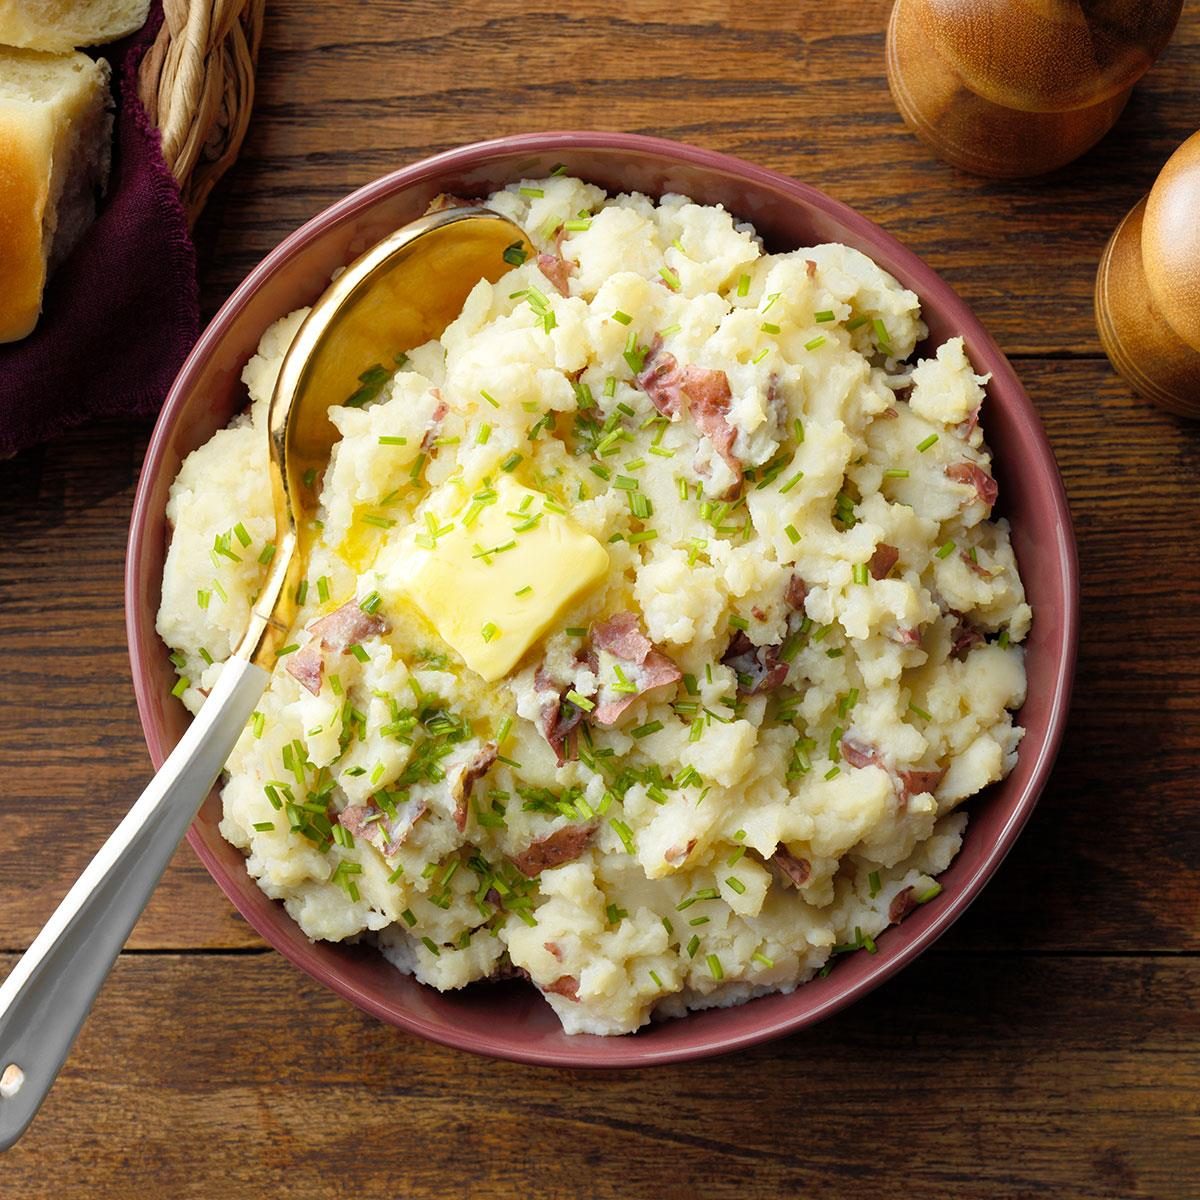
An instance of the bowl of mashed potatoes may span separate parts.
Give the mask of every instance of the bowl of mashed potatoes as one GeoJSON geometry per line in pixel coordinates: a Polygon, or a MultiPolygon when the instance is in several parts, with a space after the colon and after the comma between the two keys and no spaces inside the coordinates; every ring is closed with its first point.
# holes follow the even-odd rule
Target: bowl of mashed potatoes
{"type": "Polygon", "coordinates": [[[126,604],[138,702],[153,759],[164,759],[237,643],[274,548],[263,422],[280,359],[330,275],[388,232],[436,204],[479,201],[525,228],[537,253],[515,253],[497,283],[480,282],[440,338],[363,367],[362,387],[329,412],[339,436],[328,467],[312,479],[321,514],[297,619],[262,701],[189,836],[194,849],[250,924],[300,967],[379,1018],[448,1044],[524,1061],[622,1066],[717,1053],[798,1028],[839,1008],[911,960],[964,909],[1002,859],[1033,807],[1062,735],[1075,650],[1076,570],[1069,515],[1052,453],[1013,370],[967,308],[933,272],[865,219],[811,188],[732,159],[660,140],[607,133],[510,138],[454,151],[390,175],[325,211],[270,254],[213,320],[173,387],[148,452],[131,528],[126,604]]]}

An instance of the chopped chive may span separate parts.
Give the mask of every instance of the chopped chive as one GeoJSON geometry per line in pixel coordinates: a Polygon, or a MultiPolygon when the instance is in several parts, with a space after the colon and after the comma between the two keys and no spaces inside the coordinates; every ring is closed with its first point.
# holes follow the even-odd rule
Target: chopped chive
{"type": "Polygon", "coordinates": [[[369,654],[361,644],[355,643],[348,648],[350,653],[361,663],[365,663],[369,661],[369,654]]]}
{"type": "Polygon", "coordinates": [[[877,317],[872,320],[873,329],[875,333],[876,339],[881,348],[888,352],[891,349],[890,336],[886,327],[881,318],[877,317]]]}
{"type": "Polygon", "coordinates": [[[566,691],[565,699],[584,711],[591,711],[596,707],[594,702],[573,689],[566,691]]]}
{"type": "Polygon", "coordinates": [[[240,521],[233,528],[234,533],[243,548],[248,547],[252,539],[250,535],[243,525],[240,521]]]}
{"type": "Polygon", "coordinates": [[[502,255],[503,261],[513,266],[519,266],[523,264],[528,256],[519,240],[506,247],[502,255]]]}
{"type": "Polygon", "coordinates": [[[907,478],[911,475],[908,469],[888,468],[883,473],[883,477],[888,478],[907,478]]]}
{"type": "Polygon", "coordinates": [[[804,349],[808,351],[814,350],[825,344],[826,338],[822,335],[818,335],[804,344],[804,349]]]}
{"type": "Polygon", "coordinates": [[[919,707],[914,703],[910,702],[908,706],[908,710],[925,720],[932,720],[932,717],[930,713],[919,707]]]}
{"type": "Polygon", "coordinates": [[[500,465],[501,470],[508,472],[512,472],[523,460],[523,456],[515,451],[508,455],[500,465]]]}
{"type": "Polygon", "coordinates": [[[564,631],[569,637],[582,637],[586,635],[587,631],[585,627],[566,627],[564,631]]]}
{"type": "Polygon", "coordinates": [[[694,958],[700,944],[700,940],[699,936],[694,934],[689,941],[687,945],[687,952],[690,958],[694,958]]]}
{"type": "Polygon", "coordinates": [[[481,390],[480,393],[481,397],[494,408],[499,408],[500,406],[498,401],[486,390],[481,390]]]}
{"type": "Polygon", "coordinates": [[[853,566],[852,571],[852,579],[855,584],[866,585],[868,581],[868,567],[866,563],[858,563],[853,566]]]}
{"type": "Polygon", "coordinates": [[[772,335],[778,335],[781,331],[780,326],[773,323],[765,322],[760,325],[760,330],[765,333],[772,335]]]}
{"type": "Polygon", "coordinates": [[[518,189],[521,195],[531,198],[544,198],[545,193],[543,188],[536,187],[522,186],[518,189]]]}
{"type": "Polygon", "coordinates": [[[659,269],[659,275],[672,291],[678,291],[681,285],[679,277],[674,271],[666,267],[659,269]]]}
{"type": "Polygon", "coordinates": [[[736,876],[728,876],[725,881],[728,886],[736,893],[740,895],[745,893],[746,887],[744,883],[736,876]]]}
{"type": "Polygon", "coordinates": [[[712,977],[716,981],[721,981],[724,977],[723,969],[720,960],[716,954],[710,954],[705,958],[712,977]]]}
{"type": "Polygon", "coordinates": [[[378,438],[378,445],[402,446],[407,444],[408,438],[401,436],[397,436],[385,435],[378,438]]]}
{"type": "Polygon", "coordinates": [[[499,632],[495,624],[488,622],[481,627],[481,637],[485,643],[489,643],[496,637],[499,632]]]}
{"type": "Polygon", "coordinates": [[[945,560],[955,549],[955,542],[952,540],[948,540],[942,544],[935,553],[935,557],[945,560]]]}
{"type": "Polygon", "coordinates": [[[177,698],[182,696],[190,686],[190,681],[186,676],[180,677],[172,689],[170,694],[177,698]]]}
{"type": "Polygon", "coordinates": [[[835,321],[835,313],[831,310],[821,310],[814,313],[814,321],[817,323],[825,323],[835,321]]]}
{"type": "Polygon", "coordinates": [[[519,597],[532,593],[533,589],[531,585],[526,585],[514,592],[514,596],[519,597]]]}
{"type": "Polygon", "coordinates": [[[330,582],[327,576],[322,575],[317,581],[318,599],[323,603],[329,601],[330,591],[330,582]]]}
{"type": "Polygon", "coordinates": [[[785,532],[789,540],[792,544],[796,544],[801,540],[801,536],[792,524],[785,525],[785,532]]]}
{"type": "Polygon", "coordinates": [[[760,952],[755,952],[751,957],[753,961],[758,963],[768,969],[773,968],[775,964],[773,959],[760,952]]]}
{"type": "Polygon", "coordinates": [[[749,628],[749,622],[744,618],[735,614],[728,617],[728,624],[734,628],[746,632],[749,628]]]}
{"type": "Polygon", "coordinates": [[[916,445],[917,452],[924,452],[934,445],[939,439],[938,434],[932,433],[916,445]]]}
{"type": "Polygon", "coordinates": [[[751,280],[749,275],[744,273],[740,275],[737,287],[737,297],[746,297],[748,294],[751,280]]]}
{"type": "Polygon", "coordinates": [[[804,476],[804,471],[797,471],[780,489],[780,494],[787,494],[804,476]]]}
{"type": "Polygon", "coordinates": [[[769,354],[769,348],[763,347],[751,360],[752,365],[756,365],[764,359],[769,354]]]}
{"type": "Polygon", "coordinates": [[[272,542],[268,542],[264,546],[258,557],[259,564],[266,565],[270,563],[276,551],[276,545],[272,542]]]}
{"type": "Polygon", "coordinates": [[[627,326],[631,324],[633,319],[632,316],[622,310],[617,309],[612,314],[612,319],[623,325],[627,326]]]}
{"type": "Polygon", "coordinates": [[[881,889],[880,878],[878,871],[871,871],[868,877],[869,887],[869,897],[873,899],[878,895],[881,889]]]}
{"type": "Polygon", "coordinates": [[[360,519],[364,524],[383,529],[389,529],[395,526],[396,521],[393,519],[374,514],[364,514],[360,519]]]}
{"type": "Polygon", "coordinates": [[[931,887],[915,897],[917,904],[924,904],[933,899],[943,891],[941,883],[934,882],[931,887]]]}
{"type": "Polygon", "coordinates": [[[664,986],[662,979],[659,976],[656,971],[652,969],[648,972],[651,979],[658,988],[663,988],[664,986]]]}
{"type": "Polygon", "coordinates": [[[641,739],[660,731],[664,728],[663,723],[657,719],[631,730],[631,736],[637,739],[641,739]]]}
{"type": "Polygon", "coordinates": [[[296,604],[302,607],[306,602],[309,585],[307,579],[300,581],[296,589],[296,604]]]}
{"type": "Polygon", "coordinates": [[[853,331],[866,324],[870,318],[865,315],[860,315],[853,318],[846,324],[845,328],[849,331],[853,331]]]}

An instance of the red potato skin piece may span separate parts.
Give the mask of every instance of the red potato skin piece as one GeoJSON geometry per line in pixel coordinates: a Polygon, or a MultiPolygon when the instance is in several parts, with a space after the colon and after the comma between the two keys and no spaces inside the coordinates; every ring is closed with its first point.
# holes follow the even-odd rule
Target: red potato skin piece
{"type": "Polygon", "coordinates": [[[575,977],[568,975],[563,975],[544,987],[544,992],[560,995],[572,1001],[578,1002],[578,981],[575,977]]]}
{"type": "Polygon", "coordinates": [[[468,815],[470,794],[474,783],[485,775],[498,758],[498,750],[496,743],[488,743],[484,744],[466,764],[453,789],[455,803],[454,822],[460,834],[465,831],[468,815]]]}
{"type": "Polygon", "coordinates": [[[867,565],[872,578],[876,580],[881,580],[887,577],[896,564],[899,558],[899,549],[889,544],[879,543],[867,565]]]}
{"type": "Polygon", "coordinates": [[[953,481],[973,487],[979,500],[988,508],[994,506],[998,497],[998,485],[992,475],[973,462],[963,461],[946,467],[945,475],[953,481]]]}
{"type": "Polygon", "coordinates": [[[621,612],[615,614],[591,630],[591,641],[593,646],[627,662],[642,665],[653,648],[653,644],[641,631],[638,616],[631,612],[621,612]]]}
{"type": "Polygon", "coordinates": [[[682,678],[682,673],[676,664],[664,654],[652,649],[639,665],[642,675],[642,685],[637,693],[621,695],[618,699],[599,705],[591,714],[593,723],[609,727],[615,725],[625,711],[642,696],[658,688],[674,684],[682,678]]]}
{"type": "Polygon", "coordinates": [[[781,845],[772,856],[771,861],[794,887],[799,889],[805,885],[811,876],[811,865],[807,860],[794,855],[781,845]]]}
{"type": "Polygon", "coordinates": [[[967,551],[960,551],[960,558],[971,571],[978,576],[987,580],[991,580],[993,576],[991,572],[971,557],[967,551]]]}
{"type": "Polygon", "coordinates": [[[799,575],[793,574],[790,578],[785,593],[785,602],[793,610],[803,610],[808,592],[806,583],[799,575]]]}
{"type": "Polygon", "coordinates": [[[724,371],[706,369],[689,366],[684,371],[683,390],[689,400],[692,417],[701,433],[707,436],[734,476],[736,487],[740,487],[743,464],[732,451],[737,431],[728,423],[727,416],[732,397],[727,375],[724,371]]]}
{"type": "Polygon", "coordinates": [[[840,746],[843,759],[852,766],[858,768],[864,768],[871,765],[882,765],[882,758],[877,748],[862,743],[853,738],[847,736],[842,739],[840,746]]]}
{"type": "Polygon", "coordinates": [[[394,827],[389,828],[386,817],[379,819],[372,819],[380,811],[373,802],[363,805],[350,805],[335,819],[355,837],[370,841],[372,832],[377,828],[384,833],[384,843],[380,849],[387,856],[394,854],[404,842],[415,827],[416,823],[428,810],[427,805],[422,801],[416,807],[407,826],[399,836],[394,836],[394,827]]]}
{"type": "Polygon", "coordinates": [[[311,635],[310,641],[286,663],[285,670],[313,695],[320,694],[324,665],[323,650],[344,653],[351,646],[370,636],[379,636],[389,631],[390,627],[383,617],[365,612],[353,598],[332,613],[314,622],[308,627],[311,635]]]}
{"type": "Polygon", "coordinates": [[[732,398],[727,376],[724,371],[688,366],[681,369],[674,356],[663,350],[661,337],[656,335],[647,351],[642,370],[636,375],[636,381],[658,411],[673,421],[679,419],[686,404],[699,431],[710,440],[735,477],[736,486],[740,487],[743,465],[732,451],[737,431],[727,422],[726,415],[732,398]]]}
{"type": "Polygon", "coordinates": [[[697,839],[692,838],[683,846],[671,846],[664,854],[664,860],[669,866],[679,867],[686,861],[697,843],[697,839]]]}
{"type": "Polygon", "coordinates": [[[903,786],[905,802],[910,796],[926,793],[933,793],[940,784],[946,773],[945,767],[938,769],[907,769],[898,771],[897,774],[903,786]]]}
{"type": "Polygon", "coordinates": [[[986,640],[981,632],[967,622],[960,616],[951,636],[952,641],[951,654],[957,658],[962,658],[975,646],[983,644],[986,640]]]}
{"type": "Polygon", "coordinates": [[[674,356],[663,350],[662,338],[656,334],[647,350],[642,369],[636,376],[636,383],[646,394],[658,411],[672,420],[679,419],[683,402],[682,387],[684,376],[674,356]]]}
{"type": "Polygon", "coordinates": [[[284,669],[313,695],[319,695],[321,690],[324,670],[324,660],[319,639],[313,639],[300,650],[289,657],[284,669]]]}
{"type": "Polygon", "coordinates": [[[595,825],[569,825],[531,843],[525,850],[511,859],[513,863],[527,878],[534,878],[544,871],[574,860],[580,856],[589,844],[595,832],[595,825]]]}
{"type": "Polygon", "coordinates": [[[569,277],[574,266],[559,254],[539,253],[536,260],[538,268],[546,278],[564,298],[569,296],[569,277]]]}
{"type": "Polygon", "coordinates": [[[641,679],[638,693],[623,694],[598,706],[590,715],[594,724],[613,726],[625,711],[641,696],[655,689],[673,684],[682,678],[682,672],[669,657],[657,650],[641,630],[638,617],[632,612],[620,612],[591,629],[592,648],[605,651],[624,662],[638,668],[641,679]]]}
{"type": "Polygon", "coordinates": [[[558,766],[562,766],[574,756],[573,740],[571,736],[583,719],[583,711],[572,704],[568,717],[561,717],[565,693],[568,689],[555,683],[543,669],[539,668],[535,674],[534,685],[536,693],[541,697],[538,720],[538,728],[554,752],[558,766]]]}
{"type": "Polygon", "coordinates": [[[898,924],[917,907],[914,888],[910,885],[899,892],[894,896],[889,906],[888,915],[889,923],[898,924]]]}
{"type": "Polygon", "coordinates": [[[436,448],[433,444],[439,434],[442,422],[449,411],[448,405],[441,398],[437,389],[433,389],[434,393],[438,398],[437,403],[431,415],[430,420],[420,445],[422,451],[432,454],[436,454],[436,448]]]}
{"type": "MultiPolygon", "coordinates": [[[[898,785],[897,790],[902,810],[911,795],[934,791],[946,774],[946,768],[919,769],[915,768],[907,768],[889,772],[898,785]]],[[[863,768],[871,765],[885,767],[882,755],[878,749],[849,737],[843,737],[841,744],[842,758],[850,765],[857,768],[863,768]]]]}
{"type": "Polygon", "coordinates": [[[739,677],[737,690],[744,694],[755,694],[776,689],[785,682],[789,669],[789,664],[778,659],[780,647],[772,645],[756,646],[743,631],[737,631],[720,662],[724,665],[730,666],[739,677]],[[742,676],[749,677],[752,682],[747,686],[742,683],[742,676]]]}
{"type": "Polygon", "coordinates": [[[357,602],[352,599],[327,616],[316,621],[309,628],[314,637],[318,637],[325,649],[345,652],[351,646],[371,636],[379,636],[389,631],[390,627],[385,619],[379,615],[365,612],[357,602]]]}

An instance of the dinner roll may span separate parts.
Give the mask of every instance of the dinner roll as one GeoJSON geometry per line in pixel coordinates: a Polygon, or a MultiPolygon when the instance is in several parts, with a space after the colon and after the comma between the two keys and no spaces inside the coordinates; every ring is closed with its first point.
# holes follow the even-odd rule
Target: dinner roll
{"type": "Polygon", "coordinates": [[[0,261],[3,265],[4,286],[0,291],[0,343],[20,339],[33,330],[41,309],[41,297],[48,273],[64,260],[95,217],[97,196],[107,181],[110,157],[111,112],[108,63],[77,53],[62,55],[0,47],[0,261]]]}
{"type": "Polygon", "coordinates": [[[109,42],[132,33],[144,24],[148,16],[149,0],[0,0],[0,44],[57,52],[68,52],[78,47],[109,42]]]}

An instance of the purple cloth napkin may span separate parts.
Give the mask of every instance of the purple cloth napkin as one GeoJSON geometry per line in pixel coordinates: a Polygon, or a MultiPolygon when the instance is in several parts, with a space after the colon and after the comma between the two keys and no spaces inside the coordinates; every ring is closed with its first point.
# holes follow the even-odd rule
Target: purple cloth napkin
{"type": "Polygon", "coordinates": [[[5,457],[93,418],[156,413],[182,361],[198,336],[199,326],[195,255],[176,183],[162,158],[158,134],[137,99],[137,69],[162,20],[161,3],[155,2],[146,28],[102,52],[112,65],[116,110],[112,174],[97,220],[47,284],[42,315],[35,331],[23,341],[0,346],[0,457],[5,457]]]}

